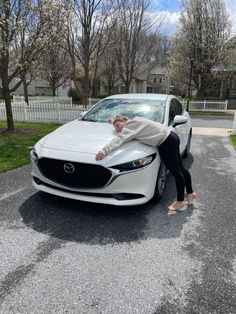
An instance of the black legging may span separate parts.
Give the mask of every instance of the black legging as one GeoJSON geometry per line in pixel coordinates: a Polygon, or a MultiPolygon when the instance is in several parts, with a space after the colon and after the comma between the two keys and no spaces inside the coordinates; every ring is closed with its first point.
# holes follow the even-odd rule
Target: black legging
{"type": "Polygon", "coordinates": [[[179,138],[177,134],[171,131],[170,135],[167,138],[162,144],[158,147],[161,159],[165,165],[170,171],[174,177],[176,185],[177,193],[177,201],[184,201],[184,191],[186,186],[187,193],[193,193],[192,187],[191,176],[188,170],[183,166],[179,149],[180,142],[179,138]]]}

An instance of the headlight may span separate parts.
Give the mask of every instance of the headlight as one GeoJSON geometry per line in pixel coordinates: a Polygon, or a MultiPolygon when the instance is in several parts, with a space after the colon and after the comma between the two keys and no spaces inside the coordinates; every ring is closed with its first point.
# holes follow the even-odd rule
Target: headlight
{"type": "Polygon", "coordinates": [[[30,153],[31,157],[36,164],[39,158],[36,152],[35,148],[33,148],[30,153]]]}
{"type": "Polygon", "coordinates": [[[142,158],[129,162],[118,165],[111,167],[119,170],[122,172],[124,171],[128,171],[141,168],[144,167],[152,162],[155,158],[156,157],[156,153],[153,154],[146,157],[142,158]]]}

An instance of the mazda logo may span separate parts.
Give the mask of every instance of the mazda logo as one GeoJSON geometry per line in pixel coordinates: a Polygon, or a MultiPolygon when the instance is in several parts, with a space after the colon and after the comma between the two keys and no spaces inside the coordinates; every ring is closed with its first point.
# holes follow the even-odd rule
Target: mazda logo
{"type": "Polygon", "coordinates": [[[71,163],[65,163],[64,166],[64,171],[67,173],[74,173],[75,169],[74,165],[71,163]]]}

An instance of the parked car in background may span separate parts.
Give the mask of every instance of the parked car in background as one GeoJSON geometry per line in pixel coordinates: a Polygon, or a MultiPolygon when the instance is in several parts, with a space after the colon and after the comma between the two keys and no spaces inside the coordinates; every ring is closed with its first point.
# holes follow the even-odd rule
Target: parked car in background
{"type": "Polygon", "coordinates": [[[180,151],[182,155],[188,155],[190,147],[192,131],[191,121],[189,115],[175,96],[163,94],[122,94],[110,96],[100,101],[80,118],[60,127],[40,140],[31,152],[33,184],[36,189],[52,194],[73,199],[91,202],[118,205],[136,205],[145,203],[154,198],[158,200],[163,196],[167,174],[166,168],[160,159],[157,148],[145,145],[136,140],[127,143],[112,152],[101,161],[95,161],[95,154],[116,135],[116,131],[111,124],[107,123],[109,118],[122,115],[132,119],[136,116],[144,117],[164,124],[177,133],[180,139],[180,151]]]}

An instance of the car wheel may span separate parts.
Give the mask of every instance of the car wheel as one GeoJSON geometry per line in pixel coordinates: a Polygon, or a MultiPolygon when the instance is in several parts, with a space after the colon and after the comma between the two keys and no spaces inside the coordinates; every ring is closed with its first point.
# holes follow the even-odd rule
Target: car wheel
{"type": "Polygon", "coordinates": [[[191,129],[188,137],[188,141],[184,152],[183,157],[188,157],[190,152],[191,140],[192,135],[192,131],[191,129]]]}
{"type": "Polygon", "coordinates": [[[166,182],[167,172],[166,166],[165,166],[163,162],[161,162],[159,169],[157,178],[156,185],[154,193],[152,200],[160,200],[163,196],[166,182]]]}

